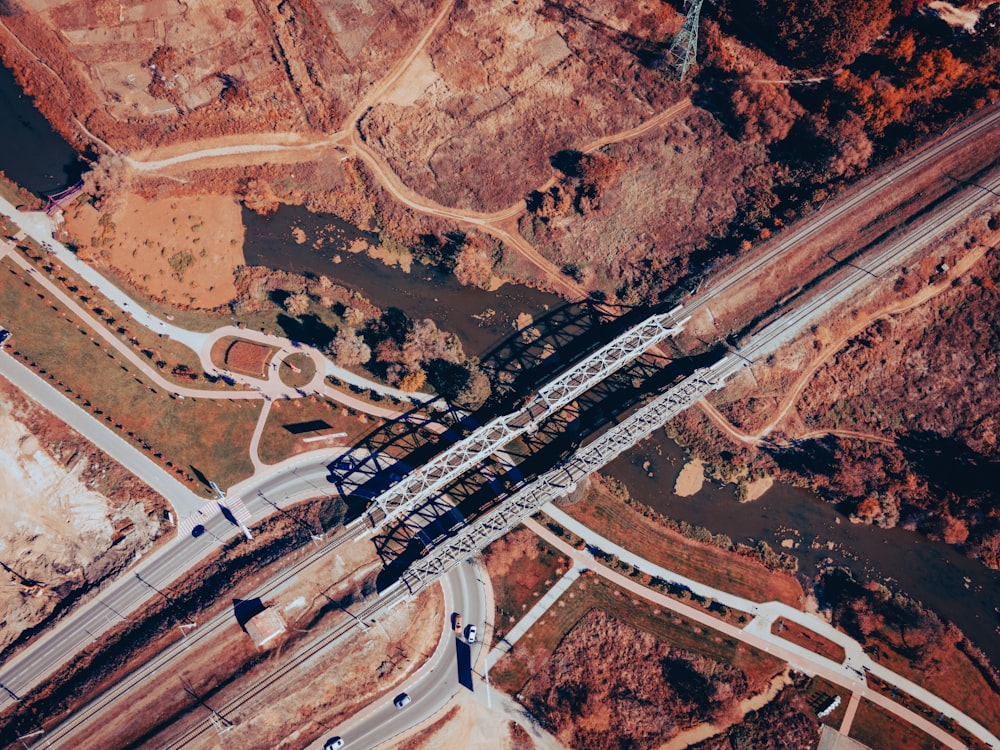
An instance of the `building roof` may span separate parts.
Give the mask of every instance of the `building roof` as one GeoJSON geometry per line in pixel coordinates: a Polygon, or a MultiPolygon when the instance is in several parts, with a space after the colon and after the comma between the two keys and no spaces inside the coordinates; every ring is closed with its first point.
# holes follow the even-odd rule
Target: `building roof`
{"type": "Polygon", "coordinates": [[[279,611],[275,607],[265,609],[246,622],[245,628],[257,647],[262,647],[272,639],[285,632],[286,625],[279,611]]]}

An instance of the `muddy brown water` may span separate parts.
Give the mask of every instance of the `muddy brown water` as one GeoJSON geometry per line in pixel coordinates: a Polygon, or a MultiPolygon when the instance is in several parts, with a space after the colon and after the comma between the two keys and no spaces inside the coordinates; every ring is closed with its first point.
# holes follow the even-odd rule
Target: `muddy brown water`
{"type": "Polygon", "coordinates": [[[83,172],[85,165],[72,147],[52,129],[48,122],[35,107],[32,99],[24,94],[8,68],[0,65],[0,152],[0,167],[10,179],[38,195],[55,192],[75,183],[83,172]]]}
{"type": "Polygon", "coordinates": [[[914,532],[854,524],[831,505],[810,492],[777,482],[764,496],[750,503],[738,503],[734,486],[707,481],[700,493],[683,499],[672,492],[676,478],[687,459],[682,449],[659,431],[635,449],[611,464],[608,473],[626,484],[632,496],[671,518],[697,524],[746,544],[764,540],[777,551],[791,552],[798,558],[800,573],[810,577],[827,561],[850,568],[859,580],[878,580],[918,600],[955,624],[996,664],[1000,664],[1000,640],[997,636],[1000,617],[996,609],[1000,590],[1000,571],[993,571],[943,543],[932,542],[914,532]],[[780,548],[783,540],[792,540],[797,546],[791,549],[780,548]]]}
{"type": "Polygon", "coordinates": [[[276,212],[263,216],[244,209],[246,232],[244,254],[247,263],[292,272],[325,275],[336,283],[358,291],[379,308],[397,307],[414,319],[433,318],[441,329],[457,333],[467,353],[481,356],[513,331],[516,318],[522,312],[539,318],[547,310],[565,304],[558,296],[519,286],[506,285],[492,292],[460,285],[452,276],[414,262],[409,273],[363,254],[346,250],[358,239],[377,245],[377,235],[363,231],[334,215],[312,213],[302,207],[282,206],[276,212]],[[294,229],[303,232],[306,240],[298,245],[293,235],[294,229]],[[324,243],[319,247],[313,247],[320,238],[324,243]]]}

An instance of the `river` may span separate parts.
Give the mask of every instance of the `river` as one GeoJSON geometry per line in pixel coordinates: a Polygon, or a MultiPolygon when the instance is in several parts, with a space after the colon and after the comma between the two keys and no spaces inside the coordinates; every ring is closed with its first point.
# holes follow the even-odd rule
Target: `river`
{"type": "Polygon", "coordinates": [[[8,177],[37,195],[56,192],[75,183],[83,172],[85,165],[73,148],[56,132],[34,106],[32,99],[24,95],[9,69],[0,64],[0,141],[2,148],[0,167],[8,177]]]}
{"type": "MultiPolygon", "coordinates": [[[[948,545],[930,542],[912,532],[855,525],[810,493],[778,484],[759,500],[745,504],[737,503],[732,488],[710,483],[692,498],[678,498],[671,489],[685,459],[682,449],[659,433],[611,465],[609,473],[625,482],[633,496],[667,515],[729,535],[735,541],[765,540],[778,550],[783,540],[792,539],[802,572],[809,576],[828,558],[851,569],[858,577],[884,580],[956,623],[996,664],[1000,664],[1000,640],[997,636],[996,592],[1000,590],[1000,574],[960,555],[948,545]],[[641,467],[648,460],[649,472],[641,467]]],[[[292,271],[322,274],[360,292],[380,307],[398,306],[413,318],[433,317],[443,328],[457,332],[469,352],[482,355],[510,333],[517,314],[525,312],[535,316],[561,302],[557,297],[521,287],[503,287],[493,293],[461,286],[450,277],[417,265],[411,274],[346,249],[354,239],[375,239],[336,217],[315,215],[297,207],[284,207],[266,218],[246,211],[246,262],[292,271]],[[293,240],[292,230],[297,227],[306,234],[302,245],[293,240]],[[327,241],[318,251],[311,244],[321,236],[327,241]]],[[[76,181],[83,165],[71,147],[55,133],[17,86],[10,71],[0,65],[0,169],[24,187],[39,194],[58,190],[76,181]]]]}
{"type": "Polygon", "coordinates": [[[358,239],[377,245],[377,235],[363,231],[334,215],[312,213],[301,207],[283,206],[266,217],[244,209],[246,232],[244,254],[247,265],[259,265],[291,272],[325,275],[337,283],[358,291],[379,308],[397,307],[414,319],[433,318],[441,329],[457,333],[467,353],[481,356],[513,331],[516,317],[523,312],[535,317],[564,302],[558,296],[520,286],[505,285],[494,291],[462,286],[451,275],[415,262],[409,272],[375,259],[362,252],[351,252],[347,249],[358,239]],[[302,231],[297,240],[293,238],[293,230],[302,231]],[[317,248],[313,245],[321,238],[323,245],[317,248]]]}
{"type": "Polygon", "coordinates": [[[669,517],[705,527],[716,533],[724,533],[737,542],[765,541],[777,551],[791,552],[798,558],[800,573],[810,577],[827,561],[848,566],[860,580],[871,579],[885,582],[894,589],[919,600],[945,618],[955,622],[975,644],[985,652],[994,664],[1000,664],[1000,642],[996,629],[1000,623],[995,595],[1000,589],[1000,571],[991,570],[943,543],[929,541],[916,533],[899,528],[887,529],[851,523],[848,518],[812,493],[777,482],[761,499],[746,503],[737,502],[734,486],[707,481],[700,492],[686,499],[673,494],[674,481],[687,459],[682,449],[659,431],[638,447],[611,464],[607,473],[625,483],[633,497],[669,517]],[[786,539],[797,545],[790,549],[780,547],[786,539]]]}

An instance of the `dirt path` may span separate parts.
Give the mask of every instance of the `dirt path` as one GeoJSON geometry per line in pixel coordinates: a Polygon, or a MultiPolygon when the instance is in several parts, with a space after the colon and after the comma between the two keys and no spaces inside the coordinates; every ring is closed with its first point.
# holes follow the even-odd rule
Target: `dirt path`
{"type": "Polygon", "coordinates": [[[422,52],[431,38],[439,29],[451,11],[454,6],[455,0],[445,0],[440,10],[407,56],[397,63],[389,73],[365,95],[348,117],[341,130],[348,131],[356,131],[357,124],[366,111],[383,99],[422,52]]]}
{"type": "MultiPolygon", "coordinates": [[[[863,316],[834,342],[827,346],[820,354],[799,376],[789,389],[777,408],[777,412],[765,426],[753,433],[744,432],[734,425],[710,403],[703,399],[696,404],[713,423],[735,441],[756,445],[778,428],[795,406],[817,372],[851,340],[866,329],[875,321],[904,313],[925,303],[951,288],[953,281],[969,271],[988,251],[988,246],[984,243],[961,257],[956,264],[941,280],[922,289],[914,295],[863,316]]],[[[828,429],[813,431],[796,436],[795,440],[806,440],[832,436],[870,441],[888,445],[895,445],[895,439],[856,430],[836,430],[828,429]]]]}

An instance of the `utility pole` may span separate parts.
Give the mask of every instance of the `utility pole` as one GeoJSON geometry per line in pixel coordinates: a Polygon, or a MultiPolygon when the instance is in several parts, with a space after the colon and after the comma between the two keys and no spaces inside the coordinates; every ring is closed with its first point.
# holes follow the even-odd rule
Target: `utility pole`
{"type": "Polygon", "coordinates": [[[664,65],[675,72],[679,81],[683,80],[691,66],[695,63],[696,59],[698,38],[698,29],[701,9],[704,0],[687,0],[687,13],[681,29],[675,38],[665,59],[664,65]]]}

